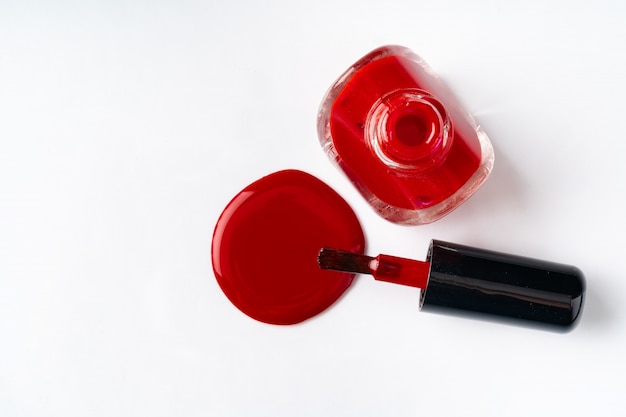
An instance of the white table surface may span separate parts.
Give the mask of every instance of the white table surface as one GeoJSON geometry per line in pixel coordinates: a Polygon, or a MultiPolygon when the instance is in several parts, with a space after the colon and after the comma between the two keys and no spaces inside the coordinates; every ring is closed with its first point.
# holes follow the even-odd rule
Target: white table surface
{"type": "Polygon", "coordinates": [[[319,1],[311,2],[143,1],[3,1],[0,5],[0,416],[442,416],[625,415],[626,331],[626,238],[626,133],[626,5],[617,1],[475,1],[319,1]],[[301,169],[324,180],[346,198],[362,222],[371,252],[424,259],[429,240],[434,238],[577,265],[587,274],[587,300],[580,325],[567,335],[418,312],[417,291],[360,277],[332,309],[302,324],[283,327],[257,323],[232,306],[220,290],[210,267],[211,232],[222,209],[241,188],[266,174],[285,168],[301,169]],[[380,219],[321,151],[316,134],[316,115],[321,97],[342,71],[372,48],[391,43],[406,45],[422,56],[444,79],[489,134],[496,151],[495,169],[487,183],[464,205],[434,225],[401,227],[380,219]]]}

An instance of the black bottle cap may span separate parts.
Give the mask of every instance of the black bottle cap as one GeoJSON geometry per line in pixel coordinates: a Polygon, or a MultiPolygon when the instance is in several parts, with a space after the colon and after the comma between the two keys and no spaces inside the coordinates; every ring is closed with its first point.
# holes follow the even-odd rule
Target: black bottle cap
{"type": "Polygon", "coordinates": [[[582,272],[576,267],[475,248],[456,244],[432,240],[427,259],[432,263],[427,288],[421,292],[420,308],[425,311],[433,311],[465,316],[469,314],[481,318],[505,320],[515,320],[518,324],[545,327],[566,331],[573,328],[582,310],[585,282],[582,272]]]}

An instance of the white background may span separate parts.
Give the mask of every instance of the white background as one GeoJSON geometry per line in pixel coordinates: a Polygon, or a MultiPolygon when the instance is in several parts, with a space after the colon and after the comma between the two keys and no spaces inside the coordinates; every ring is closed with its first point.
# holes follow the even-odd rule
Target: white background
{"type": "Polygon", "coordinates": [[[3,0],[0,4],[0,416],[433,416],[626,415],[626,311],[625,179],[626,6],[620,1],[355,1],[267,2],[228,1],[76,1],[36,2],[3,0]],[[286,168],[298,168],[319,177],[345,197],[361,219],[371,252],[424,259],[431,237],[576,265],[587,274],[588,296],[580,325],[568,335],[418,312],[417,291],[360,277],[346,295],[325,313],[297,326],[272,326],[253,321],[230,304],[215,282],[210,261],[211,233],[221,210],[240,189],[266,174],[286,168]],[[408,46],[430,63],[482,125],[495,145],[496,161],[492,176],[476,195],[446,218],[428,226],[402,227],[380,220],[320,149],[315,131],[318,105],[328,87],[351,64],[373,48],[391,43],[408,46]]]}

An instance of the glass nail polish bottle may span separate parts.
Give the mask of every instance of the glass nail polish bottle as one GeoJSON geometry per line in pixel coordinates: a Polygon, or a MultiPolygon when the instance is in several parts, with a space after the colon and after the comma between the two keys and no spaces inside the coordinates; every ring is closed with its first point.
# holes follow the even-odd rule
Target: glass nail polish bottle
{"type": "Polygon", "coordinates": [[[397,46],[385,46],[371,52],[349,68],[332,86],[323,100],[318,117],[318,134],[322,146],[332,160],[336,162],[373,208],[385,219],[400,224],[426,224],[441,218],[469,198],[487,178],[493,166],[493,149],[487,136],[443,83],[422,59],[405,47],[397,46]]]}

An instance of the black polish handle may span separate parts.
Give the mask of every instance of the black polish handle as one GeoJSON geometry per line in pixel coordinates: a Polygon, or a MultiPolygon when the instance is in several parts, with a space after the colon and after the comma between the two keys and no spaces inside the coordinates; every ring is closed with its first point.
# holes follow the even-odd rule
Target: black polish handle
{"type": "Polygon", "coordinates": [[[502,320],[566,331],[574,327],[582,311],[585,288],[585,280],[581,271],[573,266],[517,256],[440,241],[432,240],[427,259],[432,263],[427,289],[421,292],[420,308],[424,311],[432,311],[466,316],[471,315],[481,318],[502,320]]]}

